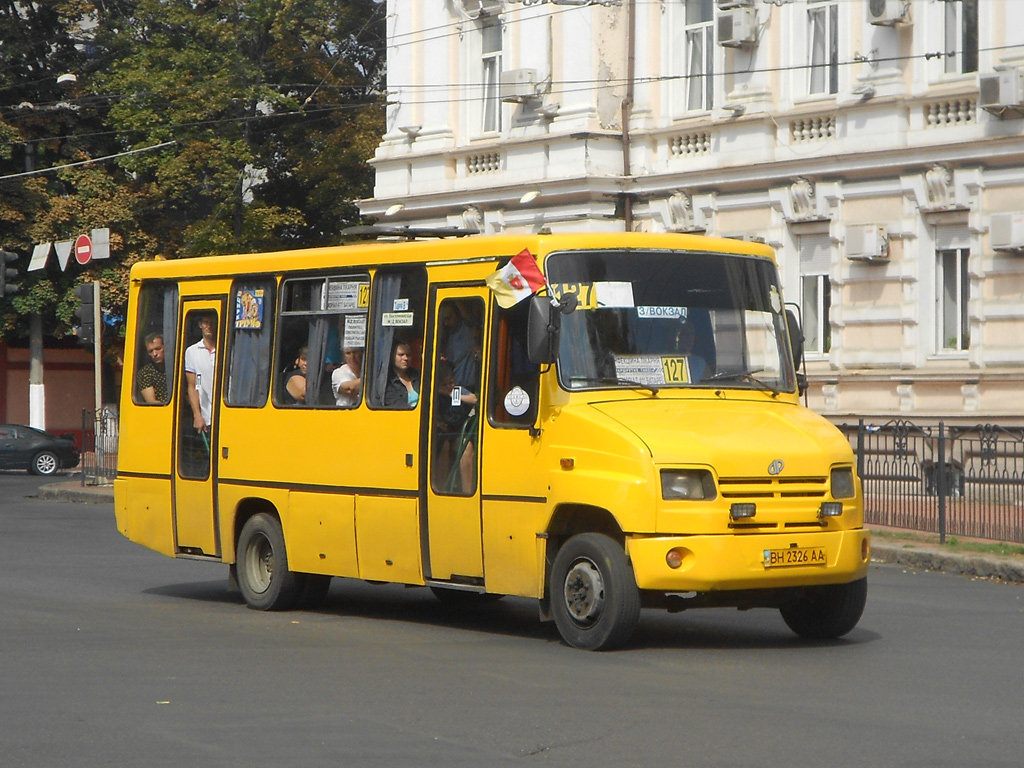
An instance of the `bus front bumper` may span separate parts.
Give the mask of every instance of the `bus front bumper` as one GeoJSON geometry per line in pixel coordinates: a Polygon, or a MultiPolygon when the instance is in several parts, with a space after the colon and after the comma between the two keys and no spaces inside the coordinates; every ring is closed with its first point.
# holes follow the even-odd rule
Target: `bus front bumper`
{"type": "Polygon", "coordinates": [[[666,592],[697,592],[762,589],[846,583],[864,577],[867,573],[870,555],[870,533],[863,529],[828,532],[821,531],[796,533],[699,535],[691,536],[627,536],[626,546],[639,589],[666,592]]]}

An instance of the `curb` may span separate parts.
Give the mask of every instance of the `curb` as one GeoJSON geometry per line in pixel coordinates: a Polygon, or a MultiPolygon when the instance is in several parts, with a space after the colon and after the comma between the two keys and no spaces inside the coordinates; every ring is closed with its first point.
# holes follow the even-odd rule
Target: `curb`
{"type": "Polygon", "coordinates": [[[39,486],[39,498],[52,500],[85,503],[113,503],[113,485],[83,486],[80,480],[70,480],[39,486]]]}
{"type": "Polygon", "coordinates": [[[913,545],[897,546],[882,544],[872,541],[871,561],[877,563],[896,564],[916,569],[955,574],[976,578],[997,580],[1024,585],[1024,558],[1012,558],[972,553],[951,553],[933,547],[913,545]]]}

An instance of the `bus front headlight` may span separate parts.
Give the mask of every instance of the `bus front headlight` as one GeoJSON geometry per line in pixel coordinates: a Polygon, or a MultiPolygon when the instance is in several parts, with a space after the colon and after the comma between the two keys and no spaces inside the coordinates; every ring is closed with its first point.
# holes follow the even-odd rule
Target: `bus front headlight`
{"type": "Polygon", "coordinates": [[[678,470],[661,470],[661,480],[663,499],[668,500],[711,500],[717,497],[713,478],[709,471],[698,469],[682,469],[678,470]]]}
{"type": "Polygon", "coordinates": [[[836,467],[831,470],[830,482],[832,497],[836,499],[854,498],[855,494],[855,488],[853,471],[851,467],[836,467]]]}

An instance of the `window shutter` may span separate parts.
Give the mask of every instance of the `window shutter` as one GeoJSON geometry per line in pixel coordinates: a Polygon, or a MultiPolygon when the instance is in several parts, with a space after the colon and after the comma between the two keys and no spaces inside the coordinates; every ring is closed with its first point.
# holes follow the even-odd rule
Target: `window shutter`
{"type": "Polygon", "coordinates": [[[970,249],[972,236],[969,228],[965,225],[957,225],[955,226],[944,226],[936,227],[935,238],[936,250],[970,249]]]}
{"type": "Polygon", "coordinates": [[[832,244],[830,236],[826,234],[820,235],[809,235],[800,237],[800,269],[802,275],[828,275],[831,266],[832,244]]]}

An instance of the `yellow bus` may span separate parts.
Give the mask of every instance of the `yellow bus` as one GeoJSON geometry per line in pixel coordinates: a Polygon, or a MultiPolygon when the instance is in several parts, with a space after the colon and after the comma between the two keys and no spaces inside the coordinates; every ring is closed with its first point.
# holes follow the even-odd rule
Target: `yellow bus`
{"type": "Polygon", "coordinates": [[[774,608],[802,638],[833,638],[853,630],[865,607],[869,546],[853,452],[839,430],[801,405],[800,335],[795,316],[785,308],[773,251],[761,244],[676,234],[606,233],[408,238],[317,249],[135,264],[131,276],[115,499],[117,527],[129,539],[168,556],[225,563],[249,607],[272,611],[318,604],[335,577],[430,587],[441,600],[472,602],[492,595],[537,598],[541,620],[553,620],[566,644],[604,650],[628,642],[644,605],[676,611],[701,607],[774,608]]]}

